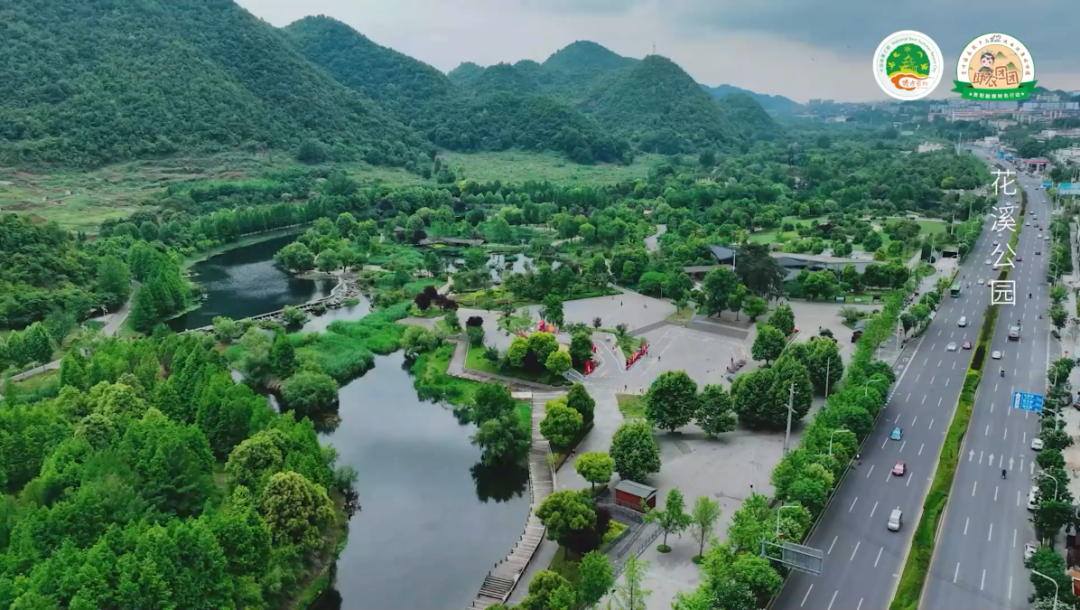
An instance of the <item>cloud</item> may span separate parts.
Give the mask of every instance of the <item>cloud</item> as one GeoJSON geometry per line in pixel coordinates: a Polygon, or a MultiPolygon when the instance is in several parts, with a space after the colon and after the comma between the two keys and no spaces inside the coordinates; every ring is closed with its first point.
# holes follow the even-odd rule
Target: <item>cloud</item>
{"type": "MultiPolygon", "coordinates": [[[[639,58],[651,53],[655,42],[656,52],[672,59],[698,81],[710,85],[725,83],[764,93],[785,95],[800,102],[813,98],[861,101],[886,99],[871,75],[871,55],[882,39],[898,29],[918,29],[934,38],[945,55],[947,73],[951,73],[960,49],[975,36],[1000,28],[1024,41],[1035,57],[1040,85],[1080,90],[1080,57],[1068,42],[1072,36],[1065,0],[1034,0],[1021,9],[1002,0],[944,0],[908,7],[898,16],[897,6],[864,0],[776,0],[753,2],[730,0],[364,0],[238,0],[240,5],[274,25],[283,26],[307,15],[324,14],[345,22],[373,40],[448,72],[465,60],[484,65],[528,59],[541,62],[557,50],[577,40],[592,40],[622,55],[639,58]]],[[[947,96],[949,87],[943,84],[934,97],[947,96]]]]}

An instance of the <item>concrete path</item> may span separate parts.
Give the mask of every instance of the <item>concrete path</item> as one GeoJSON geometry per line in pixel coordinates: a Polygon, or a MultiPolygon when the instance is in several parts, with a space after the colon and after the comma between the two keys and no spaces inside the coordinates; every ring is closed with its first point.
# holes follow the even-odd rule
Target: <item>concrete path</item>
{"type": "Polygon", "coordinates": [[[654,234],[644,238],[644,244],[648,252],[659,252],[659,242],[658,244],[659,237],[666,233],[667,229],[666,225],[657,225],[657,232],[654,234]]]}

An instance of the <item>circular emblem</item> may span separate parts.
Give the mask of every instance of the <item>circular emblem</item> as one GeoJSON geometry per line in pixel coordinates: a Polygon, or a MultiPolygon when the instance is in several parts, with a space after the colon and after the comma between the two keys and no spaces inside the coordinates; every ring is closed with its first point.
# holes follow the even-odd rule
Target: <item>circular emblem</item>
{"type": "Polygon", "coordinates": [[[943,73],[943,59],[940,49],[934,41],[924,34],[916,31],[906,30],[893,33],[882,41],[874,55],[873,64],[874,77],[883,91],[893,98],[901,100],[916,100],[928,96],[940,83],[943,73]]]}
{"type": "Polygon", "coordinates": [[[954,91],[969,99],[1002,100],[1019,100],[1028,98],[1035,85],[1035,66],[1032,56],[1025,45],[1008,34],[1000,33],[988,33],[977,37],[965,46],[960,54],[957,65],[954,91]]]}

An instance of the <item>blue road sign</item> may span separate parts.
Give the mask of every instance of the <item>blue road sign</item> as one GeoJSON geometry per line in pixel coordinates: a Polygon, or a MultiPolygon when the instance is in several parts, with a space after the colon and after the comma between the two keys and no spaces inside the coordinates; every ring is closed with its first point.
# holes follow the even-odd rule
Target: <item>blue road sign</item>
{"type": "Polygon", "coordinates": [[[1041,186],[1045,189],[1051,188],[1053,186],[1053,182],[1051,181],[1044,181],[1041,186]]]}
{"type": "Polygon", "coordinates": [[[1043,411],[1043,395],[1026,392],[1014,391],[1012,405],[1014,409],[1037,412],[1043,411]]]}

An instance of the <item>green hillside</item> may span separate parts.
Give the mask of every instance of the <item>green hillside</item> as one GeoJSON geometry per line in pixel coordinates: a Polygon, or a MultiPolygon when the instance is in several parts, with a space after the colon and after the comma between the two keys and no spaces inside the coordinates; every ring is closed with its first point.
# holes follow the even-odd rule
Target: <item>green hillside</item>
{"type": "Polygon", "coordinates": [[[339,84],[302,57],[280,32],[228,0],[22,0],[6,3],[0,14],[0,83],[0,164],[51,163],[89,167],[133,158],[158,156],[184,151],[215,151],[239,147],[295,150],[306,139],[319,139],[338,157],[364,157],[373,162],[402,165],[421,156],[425,143],[369,100],[339,84]]]}
{"type": "Polygon", "coordinates": [[[473,82],[482,75],[485,69],[481,66],[472,62],[464,62],[448,73],[448,78],[456,84],[465,85],[473,82]]]}
{"type": "Polygon", "coordinates": [[[626,70],[616,72],[597,88],[584,106],[601,124],[629,137],[642,151],[666,153],[688,152],[701,148],[730,146],[736,143],[739,135],[726,111],[685,72],[674,62],[661,56],[651,55],[626,70]]]}
{"type": "Polygon", "coordinates": [[[565,100],[549,95],[542,95],[537,79],[543,68],[534,61],[522,61],[514,65],[501,64],[485,69],[477,67],[467,76],[468,86],[462,87],[430,66],[388,48],[377,45],[346,24],[326,17],[304,18],[284,29],[296,42],[296,46],[309,60],[327,70],[337,81],[374,99],[432,143],[447,149],[467,152],[508,150],[557,151],[580,163],[628,161],[629,142],[616,138],[565,100]]]}
{"type": "Polygon", "coordinates": [[[800,104],[782,95],[776,95],[762,94],[727,84],[721,84],[715,87],[701,86],[704,90],[717,99],[723,99],[733,94],[747,94],[763,107],[762,108],[770,112],[785,113],[797,111],[801,108],[800,104]]]}

